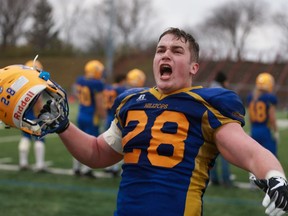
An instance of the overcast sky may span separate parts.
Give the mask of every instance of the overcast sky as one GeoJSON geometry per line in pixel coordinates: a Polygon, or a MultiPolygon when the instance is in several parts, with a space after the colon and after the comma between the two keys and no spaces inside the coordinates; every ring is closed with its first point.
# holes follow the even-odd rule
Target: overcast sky
{"type": "MultiPolygon", "coordinates": [[[[184,27],[188,25],[194,26],[199,23],[200,23],[202,19],[210,14],[212,9],[216,7],[225,3],[230,4],[228,3],[234,0],[170,0],[152,0],[153,4],[155,5],[155,9],[160,19],[162,20],[161,24],[163,28],[171,26],[184,27]]],[[[278,39],[273,30],[264,28],[254,34],[250,39],[250,44],[257,49],[273,49],[274,44],[270,42],[278,39]]],[[[269,5],[271,6],[272,10],[284,10],[288,9],[288,0],[276,0],[270,1],[268,0],[269,5]]],[[[257,1],[264,1],[262,0],[254,0],[257,1]]]]}
{"type": "MultiPolygon", "coordinates": [[[[207,17],[213,8],[217,7],[217,5],[221,5],[225,3],[230,4],[228,3],[234,0],[152,0],[152,4],[153,4],[158,15],[163,21],[163,25],[174,26],[179,26],[184,25],[189,23],[193,25],[200,22],[204,17],[207,17]]],[[[268,2],[272,9],[281,9],[285,10],[288,6],[288,0],[275,0],[271,1],[267,0],[265,1],[268,2]]],[[[257,1],[264,1],[262,0],[254,0],[257,1]]]]}
{"type": "Polygon", "coordinates": [[[172,0],[152,0],[153,4],[157,13],[157,15],[162,21],[163,27],[168,26],[177,26],[182,27],[188,24],[194,25],[200,22],[203,18],[203,16],[207,16],[211,9],[218,5],[223,4],[221,3],[229,2],[229,0],[172,0]]]}
{"type": "MultiPolygon", "coordinates": [[[[161,34],[166,27],[178,27],[182,28],[186,26],[195,26],[208,16],[211,12],[217,5],[221,5],[225,3],[230,4],[228,3],[234,0],[151,0],[154,10],[157,15],[157,17],[159,28],[155,29],[157,35],[161,34]]],[[[254,33],[252,37],[249,38],[249,43],[252,49],[269,51],[275,49],[279,50],[272,42],[279,40],[279,35],[275,35],[274,31],[269,28],[264,28],[254,33]]],[[[272,9],[277,10],[288,10],[288,0],[254,0],[257,1],[264,1],[268,2],[272,9]]],[[[96,2],[101,0],[81,0],[82,7],[84,4],[88,7],[96,2]]],[[[49,0],[54,6],[59,4],[59,0],[49,0]]],[[[67,3],[68,4],[73,4],[73,2],[79,2],[79,0],[66,0],[67,3]]],[[[61,0],[63,3],[65,0],[61,0]]]]}

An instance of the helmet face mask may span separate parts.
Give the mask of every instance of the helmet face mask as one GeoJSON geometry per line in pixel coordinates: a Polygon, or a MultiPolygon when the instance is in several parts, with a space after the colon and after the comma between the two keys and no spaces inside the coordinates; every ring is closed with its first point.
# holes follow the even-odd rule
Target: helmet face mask
{"type": "Polygon", "coordinates": [[[266,72],[262,72],[264,73],[261,73],[257,76],[256,81],[256,88],[259,90],[265,91],[270,93],[273,92],[274,84],[274,79],[272,75],[266,72]]]}
{"type": "Polygon", "coordinates": [[[10,127],[18,128],[30,134],[37,136],[43,136],[49,133],[53,132],[46,126],[47,122],[37,119],[31,119],[31,115],[29,113],[33,112],[33,108],[40,96],[48,100],[55,100],[59,106],[59,113],[64,112],[67,116],[69,112],[66,93],[60,86],[51,80],[49,80],[49,73],[44,71],[40,72],[35,69],[22,65],[11,65],[0,70],[0,120],[10,127]]]}

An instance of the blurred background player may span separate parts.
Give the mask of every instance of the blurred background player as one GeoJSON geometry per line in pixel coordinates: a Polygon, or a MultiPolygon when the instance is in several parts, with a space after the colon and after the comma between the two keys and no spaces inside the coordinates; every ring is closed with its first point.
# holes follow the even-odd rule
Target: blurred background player
{"type": "Polygon", "coordinates": [[[127,73],[127,83],[130,88],[144,87],[146,80],[146,76],[144,72],[141,70],[136,68],[131,70],[127,73]]]}
{"type": "Polygon", "coordinates": [[[264,72],[259,74],[256,78],[255,88],[253,92],[248,95],[247,100],[248,109],[250,125],[250,136],[258,142],[264,147],[270,151],[277,157],[277,143],[279,140],[279,134],[276,122],[276,113],[277,97],[273,93],[274,83],[274,79],[272,75],[268,73],[264,72]]]}
{"type": "MultiPolygon", "coordinates": [[[[122,80],[122,86],[120,89],[122,92],[129,88],[133,88],[144,87],[146,80],[146,76],[144,72],[141,70],[136,68],[129,71],[128,72],[126,76],[125,89],[123,87],[124,80],[122,80]]],[[[105,172],[110,173],[115,177],[117,177],[121,171],[121,167],[122,161],[109,167],[105,168],[105,172]]],[[[110,114],[111,112],[110,118],[108,113],[108,115],[107,121],[108,120],[107,126],[109,126],[105,129],[108,129],[110,126],[111,122],[114,118],[114,111],[110,109],[110,114]]],[[[112,106],[114,101],[113,99],[113,103],[111,100],[111,108],[112,106]]],[[[119,95],[119,94],[114,97],[114,99],[119,95]]],[[[120,86],[119,83],[118,86],[120,86]]],[[[119,90],[118,91],[120,94],[119,90]]]]}
{"type": "MultiPolygon", "coordinates": [[[[41,139],[35,138],[29,134],[25,132],[21,132],[22,136],[18,145],[19,157],[19,166],[20,170],[25,170],[30,169],[29,164],[29,153],[31,144],[34,140],[35,167],[35,171],[38,172],[45,172],[47,171],[45,165],[45,142],[44,138],[41,139]]],[[[36,119],[37,117],[37,113],[39,113],[43,106],[42,97],[41,95],[37,100],[33,108],[28,112],[27,116],[29,116],[29,119],[36,119]]],[[[35,68],[39,70],[43,70],[43,67],[39,60],[32,61],[34,60],[30,60],[25,63],[26,66],[35,68]]]]}
{"type": "MultiPolygon", "coordinates": [[[[217,159],[216,159],[214,167],[211,169],[210,174],[210,180],[212,185],[220,185],[220,182],[223,186],[228,187],[229,187],[233,185],[230,177],[231,176],[230,169],[230,165],[227,160],[225,160],[223,156],[220,153],[217,159]],[[218,168],[217,163],[218,165],[220,161],[221,163],[221,175],[222,179],[220,181],[218,173],[218,168]]],[[[228,82],[226,74],[222,71],[218,71],[215,78],[210,85],[211,88],[228,88],[229,82],[228,82]]]]}
{"type": "MultiPolygon", "coordinates": [[[[84,68],[85,74],[77,78],[76,85],[77,96],[79,104],[79,107],[77,121],[78,127],[83,131],[91,135],[95,136],[99,136],[99,129],[101,124],[103,124],[106,117],[106,111],[103,103],[104,99],[103,96],[103,91],[105,86],[102,78],[104,71],[104,65],[100,61],[96,60],[92,60],[87,62],[84,68]]],[[[90,177],[95,178],[93,171],[91,168],[82,164],[73,157],[73,171],[75,175],[79,176],[81,175],[90,177]]]]}
{"type": "Polygon", "coordinates": [[[105,130],[107,130],[110,126],[111,123],[114,118],[114,113],[112,109],[113,104],[116,97],[122,93],[127,89],[126,82],[126,74],[119,74],[115,76],[115,80],[113,84],[112,85],[107,83],[105,86],[105,89],[103,93],[104,95],[104,103],[107,113],[106,121],[105,126],[105,130]]]}

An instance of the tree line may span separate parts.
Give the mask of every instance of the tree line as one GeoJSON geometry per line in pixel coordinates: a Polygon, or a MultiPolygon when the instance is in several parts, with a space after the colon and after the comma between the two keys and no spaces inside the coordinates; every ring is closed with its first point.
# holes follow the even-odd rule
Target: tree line
{"type": "MultiPolygon", "coordinates": [[[[86,8],[82,1],[65,0],[57,1],[58,16],[55,15],[56,6],[50,0],[0,0],[0,57],[6,57],[18,55],[29,55],[36,52],[43,55],[68,55],[91,54],[99,56],[107,56],[111,58],[119,58],[139,52],[150,52],[154,49],[158,34],[154,35],[158,20],[157,15],[157,9],[153,7],[152,0],[135,0],[131,1],[121,0],[113,0],[95,1],[86,8]]],[[[220,4],[206,13],[200,23],[191,25],[188,18],[183,28],[192,32],[199,42],[202,49],[200,53],[201,58],[216,60],[225,59],[240,61],[247,60],[251,54],[258,55],[260,60],[262,55],[267,55],[273,61],[287,61],[288,41],[288,14],[283,9],[286,5],[277,11],[271,9],[271,3],[267,0],[233,0],[228,3],[220,4]],[[248,43],[253,34],[264,28],[270,28],[278,37],[276,43],[280,45],[273,48],[274,57],[271,50],[266,53],[252,50],[248,43]]]]}

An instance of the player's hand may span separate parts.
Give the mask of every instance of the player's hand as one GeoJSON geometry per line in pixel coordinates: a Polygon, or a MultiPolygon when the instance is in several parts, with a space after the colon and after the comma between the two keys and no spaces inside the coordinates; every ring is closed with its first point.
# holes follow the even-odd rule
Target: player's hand
{"type": "Polygon", "coordinates": [[[285,178],[279,177],[272,177],[268,179],[258,179],[257,180],[255,176],[253,176],[249,179],[253,182],[262,190],[266,193],[264,198],[262,202],[262,204],[266,209],[265,213],[268,215],[273,216],[280,216],[288,212],[288,190],[287,181],[285,178]]]}
{"type": "Polygon", "coordinates": [[[45,128],[43,129],[50,131],[49,133],[51,133],[55,132],[59,134],[65,131],[68,127],[70,123],[68,117],[64,111],[62,110],[61,105],[54,100],[48,100],[40,112],[39,117],[43,124],[42,124],[45,128]]]}

